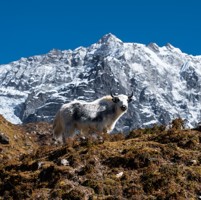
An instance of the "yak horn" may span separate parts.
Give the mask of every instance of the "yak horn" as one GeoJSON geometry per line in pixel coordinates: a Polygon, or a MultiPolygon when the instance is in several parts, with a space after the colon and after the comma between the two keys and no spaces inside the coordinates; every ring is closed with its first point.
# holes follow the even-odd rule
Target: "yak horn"
{"type": "Polygon", "coordinates": [[[128,94],[128,99],[131,99],[133,96],[133,91],[129,96],[128,94]]]}
{"type": "Polygon", "coordinates": [[[112,98],[115,98],[116,96],[116,94],[111,91],[110,94],[112,98]]]}

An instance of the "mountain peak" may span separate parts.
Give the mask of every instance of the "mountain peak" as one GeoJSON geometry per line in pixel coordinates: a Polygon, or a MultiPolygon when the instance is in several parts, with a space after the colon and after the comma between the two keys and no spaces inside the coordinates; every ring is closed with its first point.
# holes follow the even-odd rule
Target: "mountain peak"
{"type": "Polygon", "coordinates": [[[175,48],[172,44],[168,43],[164,46],[166,46],[166,48],[170,49],[170,50],[175,48]]]}
{"type": "Polygon", "coordinates": [[[116,42],[114,43],[118,42],[116,43],[121,43],[123,42],[114,35],[110,33],[109,33],[105,35],[99,40],[99,43],[111,43],[116,42]]]}
{"type": "Polygon", "coordinates": [[[159,52],[159,46],[155,43],[152,42],[148,44],[147,47],[151,49],[155,52],[159,52]]]}

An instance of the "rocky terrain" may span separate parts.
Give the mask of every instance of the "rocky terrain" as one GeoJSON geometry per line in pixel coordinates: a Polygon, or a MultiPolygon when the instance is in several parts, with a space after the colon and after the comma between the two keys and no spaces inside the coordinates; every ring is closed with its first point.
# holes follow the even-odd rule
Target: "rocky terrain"
{"type": "Polygon", "coordinates": [[[168,124],[174,119],[180,117],[186,120],[187,127],[194,127],[197,123],[201,121],[201,91],[200,87],[201,83],[201,56],[194,56],[186,54],[179,49],[170,44],[160,47],[154,43],[147,44],[147,45],[135,43],[126,43],[111,34],[107,34],[97,42],[88,47],[79,47],[74,50],[53,50],[43,55],[39,55],[21,59],[8,64],[0,66],[0,113],[9,121],[15,124],[43,121],[50,122],[61,105],[76,98],[91,101],[110,93],[111,89],[115,92],[126,94],[133,92],[135,99],[130,105],[128,113],[121,118],[116,127],[116,131],[123,131],[141,127],[148,127],[156,123],[161,124],[168,124]]]}
{"type": "Polygon", "coordinates": [[[126,137],[123,133],[108,135],[103,135],[103,139],[98,139],[93,137],[81,138],[78,136],[68,139],[66,146],[57,146],[52,139],[52,125],[46,122],[30,123],[23,125],[14,125],[9,122],[0,115],[0,199],[12,199],[16,200],[27,199],[49,199],[86,200],[90,199],[95,200],[123,200],[130,199],[137,200],[156,199],[165,200],[169,199],[182,200],[196,200],[201,199],[201,134],[200,130],[182,129],[183,124],[183,120],[177,119],[172,122],[172,126],[168,129],[163,126],[156,125],[149,128],[132,130],[126,137]]]}

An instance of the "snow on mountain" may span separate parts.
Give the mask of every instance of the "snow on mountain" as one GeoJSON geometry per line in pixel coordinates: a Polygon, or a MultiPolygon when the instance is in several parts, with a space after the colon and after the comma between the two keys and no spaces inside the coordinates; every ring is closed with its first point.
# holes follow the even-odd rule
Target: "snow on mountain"
{"type": "Polygon", "coordinates": [[[173,119],[179,117],[186,119],[189,126],[193,126],[201,120],[201,56],[194,56],[183,53],[180,49],[176,48],[170,44],[160,47],[154,43],[146,45],[135,43],[125,43],[111,34],[107,34],[101,38],[98,42],[86,48],[80,47],[74,50],[66,50],[62,51],[54,49],[45,55],[40,55],[22,59],[8,64],[0,66],[0,113],[11,122],[16,123],[39,121],[51,121],[62,103],[68,102],[76,98],[80,99],[93,100],[102,96],[109,94],[111,89],[116,92],[127,94],[134,92],[135,99],[130,105],[128,113],[123,117],[117,125],[117,128],[132,128],[149,126],[155,123],[167,124],[173,119]]]}

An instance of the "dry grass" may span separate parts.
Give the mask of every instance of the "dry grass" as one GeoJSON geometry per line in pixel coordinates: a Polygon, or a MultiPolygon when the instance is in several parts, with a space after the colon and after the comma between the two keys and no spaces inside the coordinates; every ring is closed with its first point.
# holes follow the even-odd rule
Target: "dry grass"
{"type": "Polygon", "coordinates": [[[99,140],[93,137],[90,137],[84,140],[78,137],[68,139],[66,146],[55,146],[51,139],[51,125],[45,123],[29,124],[23,127],[12,125],[2,118],[0,120],[0,132],[4,132],[9,138],[10,143],[8,145],[0,144],[1,156],[3,156],[0,168],[0,199],[95,199],[119,200],[128,199],[193,199],[198,199],[201,195],[201,132],[194,130],[181,130],[182,125],[174,124],[171,129],[167,130],[162,126],[155,126],[149,129],[133,130],[126,138],[123,134],[107,135],[103,135],[103,139],[99,140]],[[62,164],[62,160],[67,160],[66,165],[62,164]],[[13,136],[17,134],[18,140],[13,136]],[[26,145],[28,140],[29,146],[26,145]]]}

